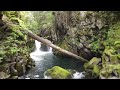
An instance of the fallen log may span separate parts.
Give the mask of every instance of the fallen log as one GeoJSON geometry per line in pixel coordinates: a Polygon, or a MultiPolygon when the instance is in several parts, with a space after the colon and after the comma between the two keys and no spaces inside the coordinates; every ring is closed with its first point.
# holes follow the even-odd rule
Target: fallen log
{"type": "Polygon", "coordinates": [[[65,54],[77,59],[82,61],[86,62],[89,61],[77,55],[70,52],[59,47],[55,45],[50,41],[48,40],[38,36],[32,32],[28,30],[24,30],[25,34],[29,35],[31,37],[36,40],[37,40],[42,43],[51,47],[65,54]]]}

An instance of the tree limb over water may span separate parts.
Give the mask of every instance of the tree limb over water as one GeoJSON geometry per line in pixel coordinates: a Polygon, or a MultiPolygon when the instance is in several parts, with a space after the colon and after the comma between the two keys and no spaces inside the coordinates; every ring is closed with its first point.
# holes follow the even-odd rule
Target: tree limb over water
{"type": "Polygon", "coordinates": [[[28,30],[23,30],[24,33],[28,35],[34,39],[39,41],[40,42],[53,48],[67,55],[82,61],[87,62],[89,61],[85,59],[84,58],[77,55],[68,51],[61,48],[55,45],[50,41],[41,37],[40,37],[32,32],[28,30]]]}

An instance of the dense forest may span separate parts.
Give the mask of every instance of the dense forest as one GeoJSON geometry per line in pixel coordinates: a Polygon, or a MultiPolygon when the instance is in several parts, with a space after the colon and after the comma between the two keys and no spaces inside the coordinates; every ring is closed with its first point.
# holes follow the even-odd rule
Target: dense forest
{"type": "Polygon", "coordinates": [[[57,79],[120,79],[120,11],[0,11],[0,79],[57,79]],[[44,43],[38,39],[34,38],[27,33],[25,32],[31,31],[36,37],[38,36],[45,39],[42,40],[53,44],[53,47],[50,46],[49,43],[44,43]],[[76,56],[81,57],[78,59],[84,59],[88,61],[86,62],[82,61],[75,58],[76,56]],[[55,48],[54,49],[54,45],[59,47],[55,48]],[[63,52],[60,50],[63,49],[63,52]]]}

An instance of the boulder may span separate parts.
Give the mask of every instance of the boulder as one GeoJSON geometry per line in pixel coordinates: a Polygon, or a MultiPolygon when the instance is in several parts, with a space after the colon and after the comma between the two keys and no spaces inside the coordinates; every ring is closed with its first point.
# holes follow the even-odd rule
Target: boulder
{"type": "Polygon", "coordinates": [[[69,79],[71,76],[71,72],[62,68],[58,66],[56,66],[52,67],[52,68],[47,70],[44,74],[47,76],[52,78],[53,79],[69,79]]]}

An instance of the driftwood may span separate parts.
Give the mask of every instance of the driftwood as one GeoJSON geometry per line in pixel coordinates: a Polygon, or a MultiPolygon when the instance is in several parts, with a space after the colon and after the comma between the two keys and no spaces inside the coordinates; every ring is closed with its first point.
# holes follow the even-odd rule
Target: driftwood
{"type": "Polygon", "coordinates": [[[24,30],[25,33],[34,39],[39,41],[40,42],[53,48],[65,54],[77,59],[82,61],[86,62],[89,61],[77,55],[70,52],[59,47],[55,45],[50,41],[41,37],[38,36],[32,32],[28,30],[24,30]]]}

